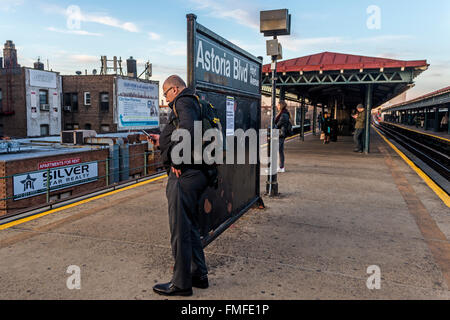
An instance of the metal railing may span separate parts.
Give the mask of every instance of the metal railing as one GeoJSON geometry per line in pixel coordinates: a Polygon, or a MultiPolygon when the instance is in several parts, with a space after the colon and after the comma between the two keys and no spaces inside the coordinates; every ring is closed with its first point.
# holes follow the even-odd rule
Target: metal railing
{"type": "MultiPolygon", "coordinates": [[[[88,183],[97,182],[104,179],[105,183],[104,187],[90,188],[88,193],[93,193],[104,188],[131,182],[137,180],[135,178],[120,180],[111,184],[110,181],[111,177],[121,173],[128,172],[132,173],[141,170],[142,174],[138,179],[149,177],[162,171],[163,166],[162,162],[149,162],[147,157],[152,156],[156,157],[161,151],[145,151],[147,152],[127,155],[120,155],[116,157],[108,157],[102,160],[98,160],[88,161],[73,165],[73,164],[29,172],[17,172],[12,175],[0,177],[0,184],[5,185],[5,194],[9,194],[8,186],[12,186],[14,189],[14,180],[12,183],[8,183],[8,179],[14,179],[15,176],[36,173],[41,173],[46,172],[46,186],[45,190],[46,198],[46,204],[53,203],[57,203],[60,201],[54,200],[50,201],[51,193],[58,191],[61,193],[67,192],[67,189],[88,183]],[[81,183],[74,184],[70,184],[66,187],[59,185],[54,188],[51,187],[51,171],[58,169],[58,170],[71,167],[78,165],[82,165],[84,163],[95,163],[99,166],[104,163],[105,173],[104,175],[98,175],[91,180],[89,179],[81,183]],[[113,160],[121,162],[119,159],[128,158],[128,160],[143,156],[143,166],[120,168],[120,163],[118,168],[113,168],[110,164],[113,160]]],[[[0,199],[0,201],[18,200],[35,197],[31,196],[24,198],[21,195],[17,196],[8,196],[0,199]]],[[[7,206],[4,208],[0,208],[0,211],[8,211],[7,206]]],[[[34,196],[39,196],[44,193],[39,193],[34,196]]],[[[78,194],[74,194],[72,196],[77,196],[78,194]]],[[[85,194],[81,192],[79,194],[85,194]]]]}

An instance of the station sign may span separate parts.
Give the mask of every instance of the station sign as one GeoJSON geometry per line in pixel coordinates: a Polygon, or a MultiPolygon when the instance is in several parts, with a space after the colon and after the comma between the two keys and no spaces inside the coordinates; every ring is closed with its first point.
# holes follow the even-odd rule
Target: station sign
{"type": "MultiPolygon", "coordinates": [[[[233,148],[237,148],[238,140],[234,134],[238,130],[259,132],[261,119],[261,81],[262,59],[256,57],[197,22],[194,14],[188,14],[187,19],[187,55],[188,59],[187,70],[187,85],[200,97],[213,105],[220,120],[224,142],[224,148],[229,149],[228,141],[233,138],[233,148]]],[[[209,244],[248,210],[252,206],[257,203],[262,203],[260,195],[260,165],[258,159],[258,163],[230,164],[218,164],[218,188],[208,187],[201,199],[199,225],[200,232],[203,238],[203,247],[209,244]]],[[[249,159],[249,148],[245,148],[245,158],[249,159]]],[[[246,145],[250,143],[247,139],[238,143],[246,145]]]]}
{"type": "Polygon", "coordinates": [[[260,93],[260,65],[242,55],[235,52],[210,37],[205,36],[198,32],[196,36],[195,55],[195,77],[197,85],[206,84],[211,84],[219,86],[223,89],[235,89],[249,93],[256,94],[260,93]]]}

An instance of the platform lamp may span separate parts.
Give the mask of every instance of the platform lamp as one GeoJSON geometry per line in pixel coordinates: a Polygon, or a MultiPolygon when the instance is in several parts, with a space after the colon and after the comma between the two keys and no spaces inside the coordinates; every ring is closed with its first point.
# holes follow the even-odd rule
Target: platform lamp
{"type": "Polygon", "coordinates": [[[271,57],[272,85],[272,108],[270,132],[270,142],[268,146],[268,155],[271,160],[270,164],[268,177],[266,185],[266,194],[269,196],[278,196],[277,169],[277,153],[272,154],[273,146],[274,141],[278,143],[278,134],[275,138],[273,129],[275,125],[276,105],[276,74],[277,60],[282,60],[282,47],[277,38],[279,36],[290,35],[291,23],[291,16],[288,12],[288,9],[281,9],[277,10],[260,11],[260,32],[263,33],[264,37],[273,37],[273,39],[266,41],[266,45],[267,55],[271,57]]]}

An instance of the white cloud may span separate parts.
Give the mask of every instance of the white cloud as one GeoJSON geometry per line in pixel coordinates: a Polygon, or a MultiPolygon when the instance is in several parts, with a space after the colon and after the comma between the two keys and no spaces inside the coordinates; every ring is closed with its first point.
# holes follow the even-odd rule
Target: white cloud
{"type": "Polygon", "coordinates": [[[369,45],[377,46],[384,45],[387,43],[397,43],[401,41],[414,39],[414,37],[409,35],[381,35],[383,36],[378,36],[363,38],[358,38],[342,37],[338,36],[334,37],[299,38],[298,36],[280,37],[280,41],[284,49],[286,49],[294,52],[313,51],[334,51],[338,47],[348,50],[349,47],[357,45],[361,46],[362,45],[368,46],[369,45]]]}
{"type": "MultiPolygon", "coordinates": [[[[116,18],[104,15],[95,15],[85,14],[81,12],[80,15],[80,20],[83,22],[91,22],[105,25],[122,29],[126,31],[133,32],[139,32],[139,30],[137,26],[133,23],[129,22],[122,22],[117,19],[116,18]]],[[[67,13],[66,16],[68,16],[67,13]]]]}
{"type": "Polygon", "coordinates": [[[83,12],[78,6],[70,6],[66,8],[61,7],[56,5],[47,4],[40,6],[44,11],[48,13],[54,13],[59,14],[64,16],[68,19],[77,19],[81,22],[88,22],[100,24],[117,28],[134,33],[139,32],[139,28],[135,24],[131,22],[123,22],[116,18],[102,13],[95,13],[91,14],[83,12]]]}
{"type": "Polygon", "coordinates": [[[209,11],[208,15],[217,18],[223,18],[233,20],[237,23],[259,31],[259,12],[258,8],[246,9],[238,6],[242,6],[242,2],[238,1],[232,1],[216,2],[209,0],[191,0],[191,2],[197,5],[197,9],[202,10],[209,11]]]}
{"type": "Polygon", "coordinates": [[[156,46],[151,49],[150,48],[150,52],[160,55],[167,56],[184,56],[184,58],[187,54],[187,47],[186,42],[180,41],[170,41],[162,45],[156,46]]]}
{"type": "Polygon", "coordinates": [[[0,11],[8,12],[12,12],[15,11],[16,7],[20,6],[24,4],[24,0],[0,0],[0,11]]]}
{"type": "Polygon", "coordinates": [[[160,40],[161,36],[159,34],[152,32],[148,32],[148,35],[151,40],[160,40]]]}
{"type": "Polygon", "coordinates": [[[74,62],[81,63],[87,63],[85,64],[94,63],[100,63],[100,57],[87,55],[82,54],[78,54],[76,55],[72,55],[68,56],[68,59],[74,62]]]}
{"type": "Polygon", "coordinates": [[[103,36],[103,34],[99,33],[92,33],[87,31],[81,30],[80,30],[60,29],[52,27],[47,27],[49,28],[45,28],[49,31],[67,34],[71,34],[87,36],[103,36]]]}

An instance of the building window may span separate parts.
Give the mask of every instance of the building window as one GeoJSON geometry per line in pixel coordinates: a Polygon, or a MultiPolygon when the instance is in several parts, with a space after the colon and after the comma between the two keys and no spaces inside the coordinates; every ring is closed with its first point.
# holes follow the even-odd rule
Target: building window
{"type": "Polygon", "coordinates": [[[2,110],[2,104],[3,98],[2,94],[2,90],[0,87],[0,113],[2,110]]]}
{"type": "Polygon", "coordinates": [[[100,95],[100,110],[103,111],[109,111],[109,93],[105,92],[101,92],[100,95]]]}
{"type": "Polygon", "coordinates": [[[101,124],[101,131],[104,132],[109,132],[110,130],[110,126],[108,125],[103,124],[102,126],[101,124]]]}
{"type": "Polygon", "coordinates": [[[65,125],[65,130],[73,130],[73,124],[68,123],[66,124],[65,125]]]}
{"type": "Polygon", "coordinates": [[[76,112],[78,111],[78,93],[64,93],[64,109],[65,111],[76,112]]]}
{"type": "Polygon", "coordinates": [[[91,105],[91,96],[90,92],[84,92],[84,105],[89,106],[91,105]]]}
{"type": "Polygon", "coordinates": [[[91,124],[87,123],[85,125],[85,130],[91,130],[91,126],[92,128],[91,124]]]}
{"type": "Polygon", "coordinates": [[[73,130],[79,130],[79,124],[75,123],[74,125],[73,123],[73,130]]]}
{"type": "Polygon", "coordinates": [[[49,108],[48,90],[39,90],[39,99],[40,109],[48,112],[49,108]]]}
{"type": "Polygon", "coordinates": [[[41,136],[49,136],[49,125],[47,124],[42,125],[40,126],[40,130],[41,136]]]}

